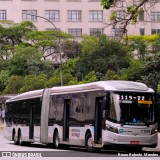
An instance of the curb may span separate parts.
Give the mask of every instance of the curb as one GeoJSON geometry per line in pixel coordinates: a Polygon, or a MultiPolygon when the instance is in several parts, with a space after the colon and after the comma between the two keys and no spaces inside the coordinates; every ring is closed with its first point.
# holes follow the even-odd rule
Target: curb
{"type": "Polygon", "coordinates": [[[156,148],[144,148],[143,151],[152,152],[156,153],[160,153],[160,148],[158,147],[156,148]]]}

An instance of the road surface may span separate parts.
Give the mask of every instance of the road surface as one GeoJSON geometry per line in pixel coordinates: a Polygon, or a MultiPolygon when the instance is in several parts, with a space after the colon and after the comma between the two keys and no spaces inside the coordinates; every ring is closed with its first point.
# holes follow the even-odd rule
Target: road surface
{"type": "Polygon", "coordinates": [[[141,159],[148,160],[156,160],[160,159],[160,138],[157,148],[153,149],[151,149],[143,148],[143,152],[139,153],[136,153],[129,151],[126,148],[125,150],[121,148],[115,148],[115,147],[104,150],[104,149],[99,152],[95,153],[88,153],[84,148],[76,147],[70,147],[69,149],[65,149],[57,150],[51,147],[48,147],[42,144],[37,143],[29,145],[30,146],[20,146],[16,145],[11,141],[6,140],[3,135],[3,129],[0,129],[0,159],[9,160],[18,160],[16,159],[23,160],[48,160],[52,159],[61,160],[98,160],[96,159],[103,160],[110,160],[108,159],[117,160],[129,160],[127,159],[136,160],[143,160],[141,159]]]}

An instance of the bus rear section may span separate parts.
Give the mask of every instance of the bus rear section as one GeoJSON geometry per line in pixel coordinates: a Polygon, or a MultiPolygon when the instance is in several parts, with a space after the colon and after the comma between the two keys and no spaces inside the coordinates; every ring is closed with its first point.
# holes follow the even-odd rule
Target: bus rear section
{"type": "Polygon", "coordinates": [[[38,90],[36,91],[32,91],[21,94],[14,97],[7,101],[6,103],[5,112],[6,110],[5,119],[5,126],[4,135],[8,140],[12,140],[16,144],[23,145],[21,144],[29,143],[40,142],[40,136],[41,136],[40,132],[41,120],[42,100],[42,94],[43,90],[38,90]]]}

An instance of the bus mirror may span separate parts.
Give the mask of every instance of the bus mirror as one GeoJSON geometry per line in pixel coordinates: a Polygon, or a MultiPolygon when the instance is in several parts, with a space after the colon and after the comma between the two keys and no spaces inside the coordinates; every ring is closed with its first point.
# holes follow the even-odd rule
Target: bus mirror
{"type": "Polygon", "coordinates": [[[103,110],[108,110],[109,108],[109,100],[107,96],[105,96],[104,98],[103,96],[102,102],[102,106],[103,110]]]}

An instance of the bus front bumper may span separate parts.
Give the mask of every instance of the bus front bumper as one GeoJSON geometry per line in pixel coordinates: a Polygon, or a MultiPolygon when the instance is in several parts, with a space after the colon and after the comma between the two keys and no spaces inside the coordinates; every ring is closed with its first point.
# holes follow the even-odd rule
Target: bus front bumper
{"type": "Polygon", "coordinates": [[[156,133],[152,135],[122,135],[115,133],[107,131],[106,131],[104,132],[103,132],[102,136],[103,146],[108,145],[112,145],[110,144],[117,145],[123,145],[136,146],[138,145],[144,147],[156,147],[156,146],[158,142],[158,133],[156,133]]]}

